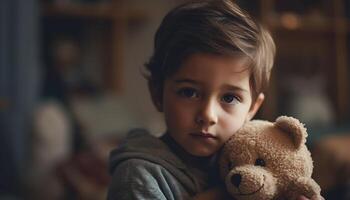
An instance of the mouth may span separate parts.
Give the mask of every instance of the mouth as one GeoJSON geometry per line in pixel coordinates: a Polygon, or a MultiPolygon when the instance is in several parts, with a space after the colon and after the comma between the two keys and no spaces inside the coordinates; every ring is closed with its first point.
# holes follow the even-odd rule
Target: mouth
{"type": "MultiPolygon", "coordinates": [[[[238,189],[239,193],[235,193],[234,195],[245,196],[253,195],[253,194],[257,193],[264,187],[264,183],[259,187],[261,188],[259,188],[256,190],[252,192],[248,193],[242,193],[239,189],[238,187],[238,189]]],[[[265,175],[264,177],[264,181],[265,183],[265,175]]]]}
{"type": "Polygon", "coordinates": [[[264,183],[258,190],[248,193],[242,193],[240,190],[239,193],[236,195],[245,196],[252,195],[260,191],[264,186],[264,183]]]}
{"type": "Polygon", "coordinates": [[[195,133],[190,133],[191,136],[197,137],[206,138],[210,139],[211,138],[215,139],[217,137],[215,136],[214,135],[210,133],[200,132],[193,132],[195,133]]]}

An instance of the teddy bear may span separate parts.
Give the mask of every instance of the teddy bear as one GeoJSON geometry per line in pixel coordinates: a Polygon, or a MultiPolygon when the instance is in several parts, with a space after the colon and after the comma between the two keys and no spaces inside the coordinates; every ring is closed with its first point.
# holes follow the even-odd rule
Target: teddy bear
{"type": "Polygon", "coordinates": [[[247,123],[236,133],[230,137],[223,147],[219,160],[220,175],[224,182],[228,193],[237,200],[250,200],[257,199],[261,200],[282,199],[294,200],[301,194],[309,198],[315,195],[320,197],[321,188],[311,177],[313,169],[313,163],[311,154],[307,148],[306,143],[307,134],[306,129],[300,121],[292,117],[280,116],[273,122],[261,120],[253,120],[247,123]]]}

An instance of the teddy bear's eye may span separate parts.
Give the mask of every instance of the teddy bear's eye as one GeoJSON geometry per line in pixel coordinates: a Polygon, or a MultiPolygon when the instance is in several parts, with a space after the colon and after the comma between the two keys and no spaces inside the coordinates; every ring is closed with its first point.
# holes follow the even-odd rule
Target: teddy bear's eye
{"type": "Polygon", "coordinates": [[[262,167],[266,166],[266,164],[264,160],[260,158],[257,158],[255,162],[255,166],[262,166],[262,167]]]}
{"type": "Polygon", "coordinates": [[[229,170],[233,168],[234,167],[234,163],[231,161],[229,161],[227,165],[227,166],[229,170]]]}

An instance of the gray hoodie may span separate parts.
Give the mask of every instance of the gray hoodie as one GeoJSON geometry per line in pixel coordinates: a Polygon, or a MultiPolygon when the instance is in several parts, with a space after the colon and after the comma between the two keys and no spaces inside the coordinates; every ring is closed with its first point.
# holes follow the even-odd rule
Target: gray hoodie
{"type": "MultiPolygon", "coordinates": [[[[178,156],[182,150],[175,145],[171,138],[166,136],[161,139],[150,135],[146,131],[138,129],[129,133],[126,140],[119,148],[112,151],[110,157],[110,171],[112,178],[108,193],[108,200],[121,200],[144,199],[189,199],[197,193],[204,190],[208,187],[208,182],[209,175],[206,170],[196,168],[191,165],[186,165],[184,161],[193,161],[193,159],[179,159],[184,157],[178,156]]],[[[204,165],[211,165],[207,159],[204,165]]]]}

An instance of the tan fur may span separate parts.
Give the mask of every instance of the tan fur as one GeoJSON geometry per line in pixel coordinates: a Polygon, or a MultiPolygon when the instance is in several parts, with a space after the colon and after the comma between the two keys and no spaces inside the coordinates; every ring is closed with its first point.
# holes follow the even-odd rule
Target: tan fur
{"type": "Polygon", "coordinates": [[[311,178],[313,167],[311,155],[305,144],[307,135],[304,125],[296,119],[291,117],[281,116],[273,123],[267,121],[255,120],[248,122],[235,134],[227,141],[223,149],[220,159],[220,171],[222,179],[224,180],[228,191],[232,196],[238,200],[248,200],[257,199],[261,200],[274,199],[295,199],[302,194],[308,197],[315,195],[320,195],[320,188],[316,182],[311,178]],[[257,163],[265,163],[265,166],[254,165],[257,163]],[[264,161],[257,160],[259,158],[264,161]]]}

